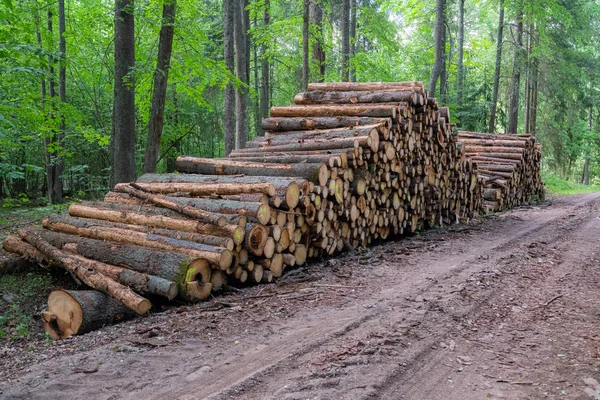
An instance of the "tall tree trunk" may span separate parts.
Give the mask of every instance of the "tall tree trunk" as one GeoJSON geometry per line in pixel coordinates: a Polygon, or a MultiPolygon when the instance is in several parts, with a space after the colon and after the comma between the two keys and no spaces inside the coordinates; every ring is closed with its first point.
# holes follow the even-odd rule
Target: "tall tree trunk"
{"type": "MultiPolygon", "coordinates": [[[[585,157],[583,175],[583,185],[590,185],[589,175],[590,161],[590,149],[591,143],[588,138],[585,153],[585,157]]],[[[588,112],[588,124],[589,134],[593,133],[592,132],[593,124],[593,105],[590,105],[588,112]]]]}
{"type": "Polygon", "coordinates": [[[303,0],[303,24],[302,43],[303,51],[302,78],[302,86],[301,90],[306,91],[308,87],[309,79],[309,22],[310,4],[310,0],[303,0]]]}
{"type": "Polygon", "coordinates": [[[489,130],[488,128],[489,133],[494,133],[496,124],[496,115],[498,98],[501,67],[502,45],[503,38],[504,18],[504,4],[503,0],[500,0],[500,7],[498,28],[496,57],[494,81],[492,105],[491,106],[490,115],[489,130]]]}
{"type": "Polygon", "coordinates": [[[445,45],[444,41],[445,19],[445,0],[436,0],[436,18],[434,35],[435,49],[435,59],[428,87],[431,96],[435,96],[437,82],[443,70],[445,45]]]}
{"type": "Polygon", "coordinates": [[[176,0],[165,0],[163,6],[162,23],[159,38],[157,65],[154,75],[154,83],[153,94],[151,102],[150,117],[148,132],[148,138],[144,161],[143,169],[144,173],[154,173],[156,172],[164,121],[164,109],[165,105],[168,79],[174,32],[176,0]]]}
{"type": "MultiPolygon", "coordinates": [[[[183,139],[181,136],[171,141],[170,145],[172,150],[167,153],[166,159],[166,164],[167,173],[171,173],[176,171],[176,158],[180,155],[181,149],[181,142],[183,139]]],[[[178,127],[179,123],[178,104],[177,87],[175,83],[172,84],[173,104],[173,112],[171,113],[172,123],[173,127],[178,127]]]]}
{"type": "Polygon", "coordinates": [[[511,83],[509,109],[509,119],[507,133],[517,134],[518,129],[519,103],[521,70],[522,56],[521,58],[522,48],[523,24],[523,16],[522,3],[521,3],[517,12],[515,23],[516,27],[515,48],[513,58],[513,70],[511,83]]]}
{"type": "Polygon", "coordinates": [[[452,41],[450,37],[450,51],[446,55],[446,44],[448,40],[449,33],[447,32],[446,25],[444,24],[442,48],[443,51],[442,56],[443,61],[440,76],[440,100],[443,105],[446,101],[448,85],[448,67],[450,64],[452,56],[452,41]]]}
{"type": "Polygon", "coordinates": [[[135,119],[135,82],[133,71],[135,60],[134,0],[115,0],[115,22],[114,33],[115,37],[114,60],[114,91],[112,144],[111,142],[112,156],[111,186],[121,182],[131,182],[136,180],[136,159],[135,148],[136,142],[135,119]]]}
{"type": "Polygon", "coordinates": [[[64,35],[66,30],[66,26],[65,5],[64,0],[58,0],[59,43],[59,82],[60,116],[60,127],[57,135],[56,142],[60,149],[55,156],[55,170],[54,185],[52,189],[53,195],[53,204],[58,204],[63,202],[63,180],[64,160],[61,154],[64,144],[64,139],[66,128],[66,122],[64,112],[64,106],[66,102],[66,39],[64,35]]]}
{"type": "MultiPolygon", "coordinates": [[[[226,87],[224,98],[224,119],[223,123],[224,129],[224,139],[225,157],[235,149],[236,143],[236,93],[233,82],[229,81],[226,87]]],[[[234,26],[235,3],[239,0],[223,0],[224,16],[224,57],[227,68],[233,77],[235,75],[234,26]]]]}
{"type": "Polygon", "coordinates": [[[244,0],[234,0],[234,23],[236,66],[236,74],[238,79],[242,84],[236,93],[236,129],[237,139],[236,148],[244,148],[248,139],[248,90],[247,86],[248,82],[246,53],[247,55],[247,31],[245,23],[244,4],[244,0]]]}
{"type": "MultiPolygon", "coordinates": [[[[254,93],[260,93],[259,65],[258,46],[256,43],[253,43],[253,59],[254,93]]],[[[261,117],[260,98],[255,96],[254,96],[252,101],[254,106],[254,122],[255,136],[264,136],[261,126],[261,117]]],[[[258,20],[257,13],[255,13],[253,23],[254,28],[258,28],[258,20]]]]}
{"type": "Polygon", "coordinates": [[[458,0],[459,6],[458,48],[458,57],[457,66],[458,70],[457,83],[457,102],[459,106],[462,106],[463,102],[464,71],[464,28],[464,8],[465,0],[458,0]]]}
{"type": "MultiPolygon", "coordinates": [[[[46,169],[46,177],[48,201],[52,204],[60,203],[62,199],[62,182],[61,178],[62,172],[62,164],[60,160],[60,154],[61,148],[59,138],[59,133],[53,128],[44,136],[46,169]],[[61,191],[56,189],[60,187],[61,191]]],[[[50,100],[50,108],[49,117],[52,121],[56,116],[55,111],[56,101],[54,59],[53,52],[50,51],[48,57],[48,96],[50,100]]],[[[47,17],[47,29],[53,39],[53,15],[51,10],[48,10],[47,17]]],[[[16,192],[21,192],[25,190],[26,186],[17,188],[16,192]]],[[[55,40],[51,40],[52,45],[55,40]]]]}
{"type": "Polygon", "coordinates": [[[316,37],[314,41],[312,52],[313,52],[313,59],[315,60],[318,67],[318,75],[315,81],[323,82],[325,78],[326,67],[325,60],[325,53],[323,49],[323,28],[322,23],[323,11],[319,0],[310,1],[311,9],[311,21],[316,27],[316,37]]]}
{"type": "Polygon", "coordinates": [[[342,64],[341,81],[345,82],[349,81],[349,71],[350,39],[350,31],[349,27],[350,23],[350,0],[342,0],[341,25],[341,50],[342,64]]]}
{"type": "MultiPolygon", "coordinates": [[[[261,78],[262,83],[260,89],[260,111],[261,117],[266,118],[269,116],[270,100],[270,66],[267,51],[268,48],[266,44],[262,44],[261,78]]],[[[270,24],[270,4],[269,0],[265,0],[263,15],[263,24],[266,29],[270,24]]],[[[261,136],[265,134],[261,127],[260,132],[261,136]]]]}
{"type": "Polygon", "coordinates": [[[354,57],[356,50],[356,38],[357,16],[357,0],[350,0],[350,24],[349,28],[350,44],[350,56],[349,77],[351,82],[356,82],[356,72],[354,64],[354,57]]]}

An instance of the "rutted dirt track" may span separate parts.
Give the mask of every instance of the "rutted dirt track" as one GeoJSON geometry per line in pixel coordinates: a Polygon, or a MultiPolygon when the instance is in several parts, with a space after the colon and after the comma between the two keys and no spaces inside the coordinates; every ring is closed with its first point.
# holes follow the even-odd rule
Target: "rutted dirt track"
{"type": "Polygon", "coordinates": [[[600,193],[562,197],[540,206],[521,209],[472,223],[384,244],[365,253],[351,254],[289,274],[280,284],[247,289],[192,307],[183,307],[65,341],[54,346],[40,344],[33,353],[24,348],[4,349],[0,355],[0,398],[17,399],[205,399],[540,399],[545,398],[588,399],[583,378],[600,378],[600,193]]]}

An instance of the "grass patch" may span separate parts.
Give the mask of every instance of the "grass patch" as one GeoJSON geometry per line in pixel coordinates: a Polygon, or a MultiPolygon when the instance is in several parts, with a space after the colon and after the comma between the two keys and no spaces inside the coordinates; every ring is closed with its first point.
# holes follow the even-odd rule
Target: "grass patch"
{"type": "Polygon", "coordinates": [[[546,186],[547,194],[556,195],[565,195],[570,194],[585,193],[600,192],[600,186],[595,185],[591,185],[587,186],[580,183],[567,180],[561,178],[557,175],[553,173],[543,173],[542,178],[546,186]]]}
{"type": "Polygon", "coordinates": [[[58,205],[51,205],[40,207],[20,207],[16,208],[8,207],[0,207],[0,241],[4,239],[7,235],[16,233],[18,229],[27,225],[34,224],[39,225],[43,218],[49,215],[63,212],[68,208],[69,203],[58,205]]]}

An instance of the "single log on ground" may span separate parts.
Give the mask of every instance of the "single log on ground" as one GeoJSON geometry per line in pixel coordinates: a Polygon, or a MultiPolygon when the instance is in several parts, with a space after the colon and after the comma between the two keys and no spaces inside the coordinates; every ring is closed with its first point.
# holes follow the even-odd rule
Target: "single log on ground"
{"type": "Polygon", "coordinates": [[[151,303],[146,299],[140,296],[127,287],[93,270],[82,265],[81,260],[49,244],[30,231],[25,229],[21,229],[18,234],[41,252],[53,263],[64,268],[69,271],[73,272],[80,280],[90,287],[103,292],[114,298],[139,314],[145,314],[151,307],[151,303]]]}
{"type": "MultiPolygon", "coordinates": [[[[276,192],[276,187],[271,183],[249,183],[238,182],[234,183],[136,183],[140,188],[149,193],[163,194],[178,193],[187,193],[190,197],[199,196],[210,196],[214,194],[219,195],[233,195],[245,193],[255,193],[266,194],[270,196],[274,196],[276,192]]],[[[114,191],[119,192],[125,192],[124,186],[128,186],[130,184],[122,183],[115,186],[114,191]]]]}
{"type": "Polygon", "coordinates": [[[134,313],[122,304],[101,292],[93,290],[74,291],[70,290],[61,290],[51,292],[48,299],[48,309],[42,313],[44,328],[54,340],[67,338],[72,335],[82,334],[135,317],[134,313]]]}
{"type": "Polygon", "coordinates": [[[422,104],[423,96],[416,97],[417,93],[411,90],[407,91],[345,91],[335,92],[316,90],[297,94],[294,98],[295,104],[303,105],[316,104],[346,104],[369,103],[381,103],[408,102],[422,104]]]}
{"type": "Polygon", "coordinates": [[[361,104],[356,104],[352,105],[301,105],[281,107],[272,107],[270,111],[271,117],[332,117],[345,116],[368,117],[382,117],[396,119],[398,107],[397,105],[361,104]]]}
{"type": "Polygon", "coordinates": [[[205,259],[214,265],[222,269],[227,269],[231,264],[233,257],[232,252],[225,248],[215,247],[198,243],[175,239],[153,234],[149,234],[111,226],[109,222],[103,221],[89,220],[70,217],[47,217],[43,222],[43,226],[48,229],[59,232],[88,237],[94,239],[99,239],[133,244],[172,251],[178,251],[195,258],[205,259]]]}
{"type": "Polygon", "coordinates": [[[345,127],[350,127],[366,125],[379,124],[383,123],[387,128],[391,127],[391,120],[387,118],[354,117],[339,116],[341,117],[331,117],[279,118],[262,118],[261,125],[265,132],[265,136],[285,135],[287,131],[294,131],[320,129],[329,129],[345,127]]]}

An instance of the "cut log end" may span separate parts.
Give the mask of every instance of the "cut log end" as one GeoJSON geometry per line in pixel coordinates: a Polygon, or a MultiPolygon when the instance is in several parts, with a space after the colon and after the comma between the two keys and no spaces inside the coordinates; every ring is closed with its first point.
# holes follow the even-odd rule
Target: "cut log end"
{"type": "Polygon", "coordinates": [[[212,276],[212,271],[208,262],[201,259],[191,261],[185,279],[185,297],[191,301],[203,300],[209,297],[213,286],[211,282],[212,276]]]}

